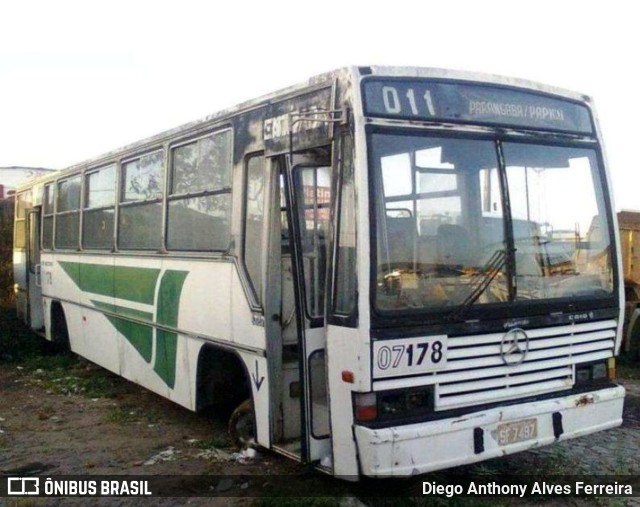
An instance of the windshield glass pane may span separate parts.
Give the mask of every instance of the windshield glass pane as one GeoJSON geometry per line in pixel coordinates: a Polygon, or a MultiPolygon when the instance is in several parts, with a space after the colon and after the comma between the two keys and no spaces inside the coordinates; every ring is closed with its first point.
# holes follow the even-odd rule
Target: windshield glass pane
{"type": "Polygon", "coordinates": [[[372,134],[372,161],[376,185],[376,248],[375,306],[380,310],[435,308],[445,306],[458,306],[472,299],[475,304],[507,301],[506,280],[502,269],[505,254],[504,229],[495,144],[491,141],[470,140],[402,135],[372,134]]]}
{"type": "Polygon", "coordinates": [[[508,273],[509,260],[502,188],[496,141],[402,134],[375,133],[370,136],[372,173],[375,191],[375,271],[374,304],[378,311],[452,309],[458,312],[473,305],[494,304],[533,300],[607,296],[613,292],[610,234],[596,151],[591,149],[504,142],[505,179],[510,199],[514,272],[508,273]],[[511,291],[507,288],[510,277],[514,283],[511,291]]]}
{"type": "Polygon", "coordinates": [[[525,144],[505,143],[503,147],[506,166],[514,233],[517,299],[522,300],[595,295],[611,293],[613,289],[613,278],[610,257],[610,238],[601,186],[597,171],[598,165],[595,150],[563,147],[540,146],[525,144]]]}

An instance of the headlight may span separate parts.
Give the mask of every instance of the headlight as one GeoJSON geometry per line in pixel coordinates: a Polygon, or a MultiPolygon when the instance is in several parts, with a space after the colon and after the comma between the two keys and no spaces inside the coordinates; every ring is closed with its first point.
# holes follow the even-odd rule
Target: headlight
{"type": "Polygon", "coordinates": [[[355,418],[357,422],[379,422],[412,418],[433,412],[433,386],[405,389],[358,394],[354,396],[355,412],[355,418]]]}
{"type": "Polygon", "coordinates": [[[578,364],[575,368],[575,381],[576,385],[589,384],[587,383],[605,381],[611,378],[609,374],[610,370],[614,372],[612,377],[615,377],[615,365],[612,370],[609,366],[610,361],[605,360],[592,363],[578,364]]]}
{"type": "Polygon", "coordinates": [[[591,375],[593,380],[599,380],[607,378],[607,367],[606,363],[598,363],[591,366],[591,375]]]}

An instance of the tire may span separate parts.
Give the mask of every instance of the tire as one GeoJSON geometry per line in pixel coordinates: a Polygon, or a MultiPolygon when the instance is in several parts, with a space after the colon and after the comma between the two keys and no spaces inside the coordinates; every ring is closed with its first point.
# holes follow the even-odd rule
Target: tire
{"type": "Polygon", "coordinates": [[[247,399],[236,408],[231,415],[229,420],[228,431],[231,438],[235,444],[242,448],[253,447],[256,445],[256,433],[255,414],[253,404],[251,399],[247,399]]]}

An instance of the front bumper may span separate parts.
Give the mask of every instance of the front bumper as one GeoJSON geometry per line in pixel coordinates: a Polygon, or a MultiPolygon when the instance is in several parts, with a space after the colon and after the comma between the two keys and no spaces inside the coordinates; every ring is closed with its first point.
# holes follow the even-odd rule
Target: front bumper
{"type": "Polygon", "coordinates": [[[518,452],[618,426],[622,423],[622,413],[625,390],[621,385],[609,388],[547,400],[496,408],[468,414],[455,418],[381,429],[372,429],[356,425],[355,434],[362,475],[373,477],[408,476],[480,461],[495,457],[518,452]],[[511,444],[499,445],[496,437],[498,425],[535,418],[537,422],[537,434],[535,438],[511,444]]]}

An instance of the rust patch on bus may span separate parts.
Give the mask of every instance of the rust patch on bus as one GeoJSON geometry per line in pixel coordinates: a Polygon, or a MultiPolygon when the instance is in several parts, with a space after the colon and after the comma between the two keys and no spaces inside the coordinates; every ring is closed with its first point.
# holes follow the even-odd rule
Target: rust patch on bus
{"type": "Polygon", "coordinates": [[[575,401],[575,403],[576,407],[585,406],[594,403],[595,399],[591,396],[585,395],[583,395],[575,401]]]}

